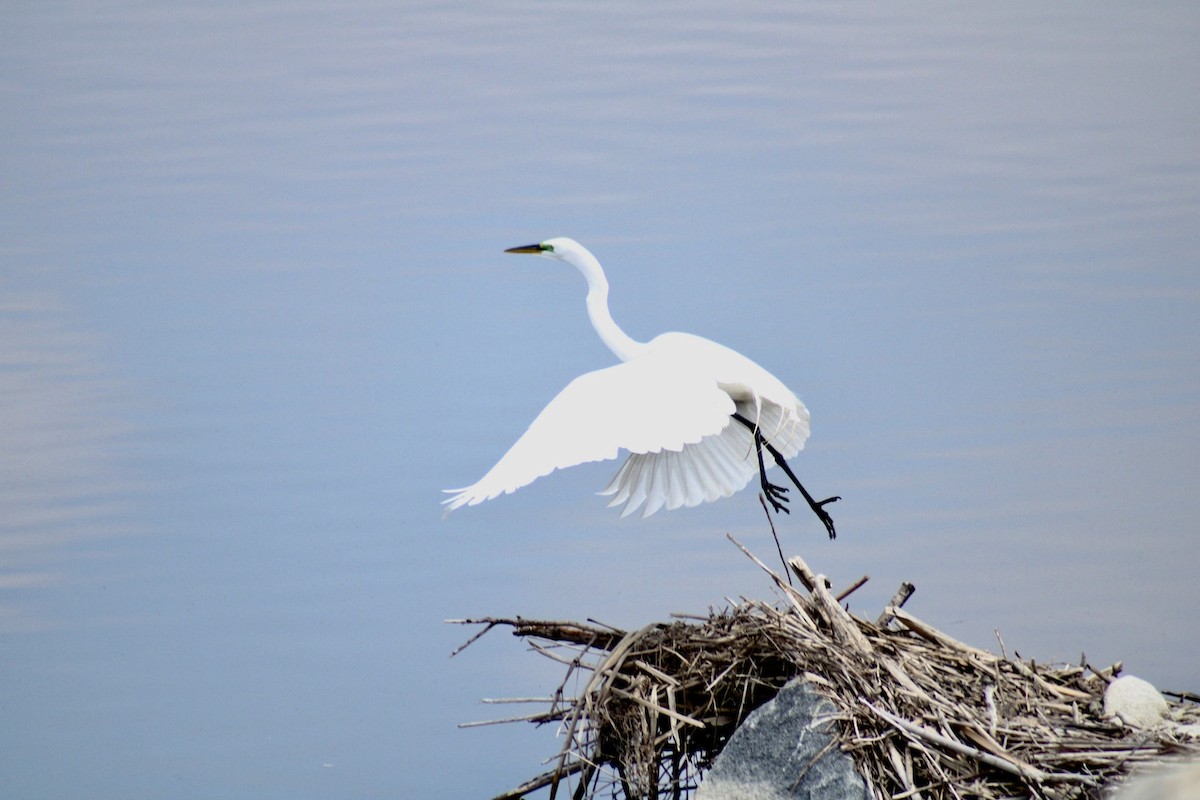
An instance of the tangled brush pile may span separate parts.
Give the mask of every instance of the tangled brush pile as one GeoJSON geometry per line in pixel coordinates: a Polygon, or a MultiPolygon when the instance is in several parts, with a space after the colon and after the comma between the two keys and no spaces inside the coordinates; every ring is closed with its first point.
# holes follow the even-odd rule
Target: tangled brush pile
{"type": "Polygon", "coordinates": [[[953,639],[902,610],[903,590],[877,621],[866,621],[843,609],[838,596],[797,557],[788,562],[808,591],[802,592],[758,561],[775,582],[783,602],[774,605],[752,600],[704,617],[689,617],[628,632],[593,624],[499,618],[454,621],[485,626],[463,648],[495,626],[509,627],[536,651],[566,666],[566,675],[544,710],[515,719],[561,725],[563,744],[549,771],[496,798],[515,798],[548,786],[553,799],[565,787],[576,800],[607,795],[632,798],[688,798],[733,731],[751,711],[771,699],[786,682],[801,675],[839,708],[836,737],[878,798],[1091,798],[1139,766],[1200,754],[1200,740],[1187,733],[1200,719],[1194,695],[1177,696],[1163,725],[1149,730],[1132,729],[1103,714],[1103,695],[1121,665],[1096,670],[1085,664],[1047,666],[980,650],[953,639]]]}

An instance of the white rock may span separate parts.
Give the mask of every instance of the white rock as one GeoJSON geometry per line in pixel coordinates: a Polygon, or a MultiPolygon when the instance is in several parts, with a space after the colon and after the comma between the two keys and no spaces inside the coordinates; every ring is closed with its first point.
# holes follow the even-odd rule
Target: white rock
{"type": "Polygon", "coordinates": [[[1112,796],[1112,800],[1200,800],[1200,764],[1194,762],[1181,767],[1153,770],[1149,770],[1140,775],[1135,776],[1112,796]]]}
{"type": "Polygon", "coordinates": [[[1162,724],[1169,711],[1168,704],[1159,691],[1149,682],[1133,676],[1123,676],[1115,680],[1107,687],[1104,697],[1104,710],[1107,715],[1116,716],[1129,726],[1144,729],[1152,728],[1162,724]]]}

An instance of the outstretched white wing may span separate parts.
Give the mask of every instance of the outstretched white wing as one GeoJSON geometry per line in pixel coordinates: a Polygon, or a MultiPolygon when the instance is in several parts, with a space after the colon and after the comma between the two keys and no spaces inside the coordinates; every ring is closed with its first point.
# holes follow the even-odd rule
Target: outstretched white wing
{"type": "Polygon", "coordinates": [[[650,355],[582,375],[570,383],[545,408],[515,444],[485,476],[472,486],[448,491],[455,495],[444,502],[448,510],[478,503],[515,490],[553,471],[582,463],[616,458],[622,448],[636,454],[680,451],[730,428],[736,403],[717,381],[669,358],[650,355]]]}
{"type": "Polygon", "coordinates": [[[610,506],[625,504],[623,516],[641,507],[645,517],[662,508],[672,509],[726,497],[743,488],[759,468],[752,430],[731,418],[735,412],[753,424],[786,459],[797,454],[809,435],[809,412],[790,390],[763,368],[736,352],[705,339],[687,334],[667,333],[655,338],[641,354],[619,365],[586,374],[570,383],[541,413],[508,452],[477,484],[449,491],[455,495],[445,502],[448,510],[478,503],[517,489],[554,470],[588,462],[616,458],[622,448],[631,454],[602,494],[613,496],[610,506]]]}

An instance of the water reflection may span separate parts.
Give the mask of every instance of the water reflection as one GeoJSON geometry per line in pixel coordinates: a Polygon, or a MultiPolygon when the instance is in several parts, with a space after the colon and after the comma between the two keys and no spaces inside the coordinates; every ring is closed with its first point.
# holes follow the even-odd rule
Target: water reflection
{"type": "Polygon", "coordinates": [[[31,630],[66,623],[29,607],[25,600],[29,593],[69,580],[62,551],[72,547],[77,558],[79,542],[130,532],[126,500],[131,489],[114,445],[131,430],[113,411],[123,389],[101,362],[95,336],[71,324],[69,308],[50,292],[0,290],[0,481],[0,562],[5,566],[0,581],[0,633],[31,630]]]}

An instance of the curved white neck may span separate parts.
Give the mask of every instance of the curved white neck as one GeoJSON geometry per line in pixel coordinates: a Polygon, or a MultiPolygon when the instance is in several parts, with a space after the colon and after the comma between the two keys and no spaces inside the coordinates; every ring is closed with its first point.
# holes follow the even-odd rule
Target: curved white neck
{"type": "Polygon", "coordinates": [[[589,253],[583,251],[573,261],[586,280],[588,287],[586,303],[590,319],[599,337],[620,360],[627,361],[641,353],[647,345],[634,340],[622,331],[612,318],[608,305],[608,283],[599,262],[589,253]]]}

